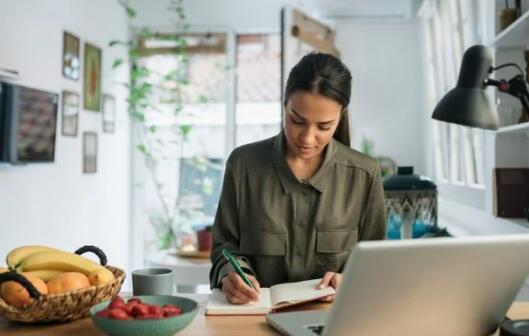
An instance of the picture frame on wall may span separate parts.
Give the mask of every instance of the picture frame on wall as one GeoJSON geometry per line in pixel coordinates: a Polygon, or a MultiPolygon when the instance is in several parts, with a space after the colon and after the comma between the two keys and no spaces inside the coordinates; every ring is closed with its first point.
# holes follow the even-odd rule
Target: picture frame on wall
{"type": "Polygon", "coordinates": [[[84,52],[84,66],[83,93],[84,109],[86,110],[99,112],[101,103],[101,78],[102,56],[101,49],[89,43],[85,43],[84,52]]]}
{"type": "Polygon", "coordinates": [[[67,136],[71,136],[76,137],[78,134],[80,98],[79,94],[71,91],[63,90],[62,95],[62,124],[61,131],[62,135],[67,136]]]}
{"type": "Polygon", "coordinates": [[[97,172],[97,132],[87,131],[83,133],[83,174],[92,174],[97,172]]]}
{"type": "Polygon", "coordinates": [[[104,93],[103,98],[102,110],[103,114],[102,118],[103,122],[103,131],[106,133],[114,133],[115,131],[116,108],[115,107],[115,99],[113,95],[105,94],[104,93]]]}
{"type": "Polygon", "coordinates": [[[80,76],[80,39],[76,36],[70,32],[64,31],[63,34],[63,55],[62,59],[63,67],[63,77],[73,80],[78,81],[80,76]]]}

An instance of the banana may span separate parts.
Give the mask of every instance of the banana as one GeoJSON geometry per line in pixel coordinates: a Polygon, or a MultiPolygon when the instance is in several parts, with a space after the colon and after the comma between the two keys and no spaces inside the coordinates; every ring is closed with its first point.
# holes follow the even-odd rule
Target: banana
{"type": "Polygon", "coordinates": [[[32,275],[39,278],[45,282],[47,282],[59,274],[64,273],[64,271],[47,269],[48,270],[39,270],[29,271],[25,273],[31,275],[32,275]]]}
{"type": "Polygon", "coordinates": [[[41,270],[55,270],[75,272],[79,272],[84,274],[87,276],[92,272],[100,269],[105,268],[89,259],[73,253],[62,251],[45,251],[33,254],[22,260],[17,268],[17,271],[22,272],[41,270]]]}
{"type": "Polygon", "coordinates": [[[8,272],[9,270],[5,268],[1,267],[0,268],[0,273],[8,272]]]}
{"type": "Polygon", "coordinates": [[[26,246],[22,246],[14,249],[7,254],[6,258],[6,262],[9,268],[16,268],[22,260],[31,255],[38,252],[47,251],[57,251],[59,250],[51,247],[35,245],[30,245],[26,246]]]}
{"type": "Polygon", "coordinates": [[[114,280],[115,279],[114,275],[111,271],[106,268],[102,268],[94,271],[89,274],[88,277],[89,280],[91,285],[96,286],[101,284],[105,284],[114,280]]]}

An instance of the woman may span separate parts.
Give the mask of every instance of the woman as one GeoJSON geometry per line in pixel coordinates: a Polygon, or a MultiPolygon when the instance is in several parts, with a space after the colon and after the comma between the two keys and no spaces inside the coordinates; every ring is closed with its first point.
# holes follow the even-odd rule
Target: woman
{"type": "MultiPolygon", "coordinates": [[[[235,305],[257,300],[260,286],[268,287],[280,283],[322,278],[320,288],[331,285],[338,291],[342,278],[342,269],[352,247],[359,240],[383,239],[385,234],[385,213],[383,192],[379,167],[375,160],[350,148],[347,107],[349,103],[352,79],[349,70],[340,60],[330,54],[312,53],[303,57],[290,73],[284,95],[284,122],[282,131],[276,137],[236,148],[228,158],[222,191],[213,229],[212,269],[210,273],[211,288],[220,287],[228,300],[235,305]],[[247,285],[222,256],[223,247],[234,253],[256,289],[247,285]]],[[[332,295],[326,301],[334,300],[332,295]]]]}

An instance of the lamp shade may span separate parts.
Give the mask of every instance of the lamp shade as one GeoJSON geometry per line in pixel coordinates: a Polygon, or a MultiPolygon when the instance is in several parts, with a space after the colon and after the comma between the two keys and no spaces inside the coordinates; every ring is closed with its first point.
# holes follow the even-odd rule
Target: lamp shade
{"type": "Polygon", "coordinates": [[[473,127],[488,129],[497,129],[499,124],[498,117],[495,107],[489,100],[485,92],[487,78],[489,73],[489,69],[492,65],[492,57],[490,51],[485,47],[481,45],[476,45],[469,48],[464,54],[457,84],[457,86],[446,94],[437,105],[433,113],[432,118],[441,121],[473,127]]]}

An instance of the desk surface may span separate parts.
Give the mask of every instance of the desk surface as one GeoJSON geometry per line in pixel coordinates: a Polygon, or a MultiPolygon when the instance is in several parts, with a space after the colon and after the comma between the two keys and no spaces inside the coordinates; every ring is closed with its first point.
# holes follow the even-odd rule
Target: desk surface
{"type": "MultiPolygon", "coordinates": [[[[193,335],[204,336],[229,336],[246,335],[250,334],[255,335],[278,335],[272,328],[267,325],[264,316],[214,316],[204,317],[204,311],[205,303],[207,300],[207,295],[191,295],[183,295],[197,300],[201,305],[200,310],[193,322],[185,329],[177,334],[180,336],[189,336],[193,335]]],[[[29,325],[13,323],[6,321],[0,318],[0,335],[5,336],[16,336],[20,335],[29,336],[75,336],[79,335],[94,336],[102,336],[103,334],[95,327],[90,318],[86,318],[67,323],[59,324],[37,325],[29,325]]],[[[529,318],[529,302],[514,302],[507,315],[513,319],[525,319],[529,318]]],[[[321,303],[315,303],[302,306],[302,310],[323,309],[328,309],[331,304],[321,303]]]]}

